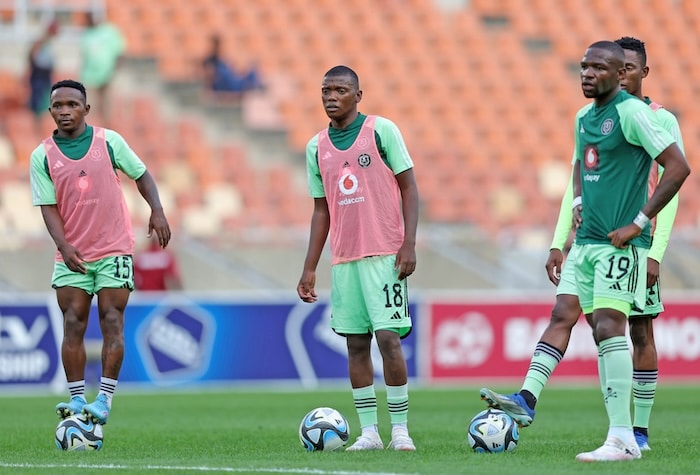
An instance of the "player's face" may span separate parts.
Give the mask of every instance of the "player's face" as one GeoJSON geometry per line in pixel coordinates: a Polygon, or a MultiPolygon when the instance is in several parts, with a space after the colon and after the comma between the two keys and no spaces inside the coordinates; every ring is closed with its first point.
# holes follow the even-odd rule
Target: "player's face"
{"type": "Polygon", "coordinates": [[[603,98],[616,91],[620,81],[624,76],[624,70],[615,59],[613,53],[603,48],[589,48],[585,53],[580,64],[580,70],[582,90],[585,97],[597,99],[603,98]]]}
{"type": "Polygon", "coordinates": [[[357,105],[360,101],[362,96],[362,91],[357,89],[349,75],[324,77],[321,90],[323,106],[327,115],[331,120],[334,126],[338,124],[346,126],[347,119],[354,120],[357,110],[357,105]]]}
{"type": "Polygon", "coordinates": [[[86,104],[81,92],[74,88],[68,87],[61,87],[51,92],[49,111],[58,128],[59,135],[66,136],[74,136],[76,132],[81,132],[85,122],[85,117],[89,112],[90,106],[86,104]]]}
{"type": "Polygon", "coordinates": [[[648,74],[648,66],[642,66],[642,62],[639,54],[634,51],[625,49],[625,75],[620,84],[628,92],[633,95],[637,95],[641,89],[642,81],[648,74]]]}

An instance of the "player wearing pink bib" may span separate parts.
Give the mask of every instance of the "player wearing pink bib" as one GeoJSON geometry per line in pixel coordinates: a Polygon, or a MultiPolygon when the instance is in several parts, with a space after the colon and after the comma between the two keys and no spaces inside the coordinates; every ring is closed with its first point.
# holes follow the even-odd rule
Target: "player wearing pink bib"
{"type": "Polygon", "coordinates": [[[61,418],[83,412],[99,424],[107,423],[124,353],[124,312],[133,287],[133,265],[134,239],[131,222],[122,191],[117,169],[136,182],[139,191],[151,208],[148,234],[155,232],[162,247],[166,247],[172,235],[161,205],[156,183],[144,165],[119,134],[111,130],[89,126],[84,119],[90,110],[83,84],[72,80],[63,80],[52,85],[49,110],[58,128],[33,151],[30,161],[30,176],[33,205],[39,206],[48,231],[57,247],[52,283],[64,320],[64,333],[61,352],[71,400],[55,407],[61,418]],[[102,375],[97,399],[89,405],[85,399],[85,373],[86,355],[84,340],[92,299],[97,294],[99,321],[103,338],[102,353],[102,375]]]}
{"type": "Polygon", "coordinates": [[[377,407],[370,347],[374,334],[382,357],[388,407],[392,426],[390,449],[412,451],[416,449],[407,429],[408,402],[407,369],[400,340],[411,332],[412,324],[408,309],[407,277],[414,272],[416,263],[415,245],[418,213],[418,193],[411,159],[399,130],[394,123],[382,117],[359,114],[357,106],[363,96],[356,73],[346,66],[336,66],[325,74],[321,88],[322,101],[331,124],[307,143],[306,156],[310,193],[314,200],[309,245],[297,291],[303,302],[316,302],[316,268],[329,233],[332,261],[331,304],[332,309],[331,328],[346,338],[350,379],[354,402],[363,432],[347,451],[384,449],[378,429],[377,407]]]}

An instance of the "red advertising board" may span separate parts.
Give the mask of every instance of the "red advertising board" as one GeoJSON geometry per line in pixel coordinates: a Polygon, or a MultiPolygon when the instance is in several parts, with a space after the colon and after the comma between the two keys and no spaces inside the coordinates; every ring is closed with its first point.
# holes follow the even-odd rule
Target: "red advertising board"
{"type": "MultiPolygon", "coordinates": [[[[553,301],[546,303],[522,300],[502,302],[495,301],[474,303],[466,301],[434,302],[429,305],[430,328],[427,346],[429,355],[428,380],[444,382],[469,379],[502,378],[522,379],[527,371],[536,343],[549,322],[553,301]]],[[[659,361],[659,378],[690,379],[700,380],[700,302],[665,302],[666,311],[653,323],[659,361]]],[[[574,329],[564,358],[555,371],[553,378],[566,377],[597,378],[597,354],[590,329],[582,316],[574,329]]]]}

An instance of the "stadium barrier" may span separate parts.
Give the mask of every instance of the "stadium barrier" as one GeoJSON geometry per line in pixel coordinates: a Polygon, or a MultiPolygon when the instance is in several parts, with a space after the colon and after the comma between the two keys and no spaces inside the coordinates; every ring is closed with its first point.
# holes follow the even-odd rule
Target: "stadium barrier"
{"type": "MultiPolygon", "coordinates": [[[[314,388],[324,383],[347,381],[347,362],[344,339],[333,333],[328,326],[330,308],[327,297],[310,306],[289,295],[277,298],[236,294],[192,295],[185,293],[141,294],[132,296],[125,320],[125,356],[120,377],[120,386],[142,386],[150,388],[170,388],[220,384],[227,385],[275,384],[314,388]]],[[[553,301],[548,297],[457,294],[423,293],[414,297],[410,310],[414,320],[414,330],[403,342],[410,377],[421,385],[474,383],[497,379],[520,381],[524,375],[539,337],[548,322],[553,301]]],[[[60,361],[62,319],[53,294],[18,296],[0,295],[0,388],[8,390],[65,389],[65,378],[60,361]]],[[[666,300],[666,310],[654,325],[659,361],[660,379],[700,380],[700,298],[666,300]]],[[[573,330],[568,352],[553,376],[553,381],[571,378],[594,381],[597,377],[596,351],[587,325],[582,318],[573,330]]],[[[96,309],[94,305],[87,333],[87,346],[94,349],[99,343],[100,333],[96,309]]],[[[94,382],[99,379],[99,352],[90,351],[91,359],[86,377],[94,382]]],[[[381,359],[375,344],[372,355],[377,378],[381,377],[381,359]]]]}

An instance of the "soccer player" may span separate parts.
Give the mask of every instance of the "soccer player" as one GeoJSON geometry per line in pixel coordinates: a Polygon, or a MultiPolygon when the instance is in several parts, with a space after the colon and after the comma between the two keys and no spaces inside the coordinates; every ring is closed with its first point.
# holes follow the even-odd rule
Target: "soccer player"
{"type": "Polygon", "coordinates": [[[392,428],[390,448],[396,450],[415,451],[415,446],[407,427],[408,405],[407,368],[400,341],[412,331],[412,322],[408,310],[407,277],[414,272],[416,264],[415,246],[418,211],[418,193],[411,159],[397,125],[385,118],[359,113],[357,104],[363,99],[357,74],[347,66],[335,66],[324,75],[321,88],[323,106],[330,121],[329,127],[319,132],[307,144],[306,159],[310,193],[314,200],[308,249],[297,291],[303,302],[316,302],[315,286],[317,265],[329,233],[332,259],[331,308],[331,329],[346,338],[349,372],[354,402],[363,432],[347,451],[384,449],[377,427],[377,404],[370,347],[374,335],[382,356],[388,406],[392,428]]]}
{"type": "Polygon", "coordinates": [[[576,459],[583,462],[626,460],[642,457],[632,430],[630,411],[633,368],[625,334],[627,319],[632,308],[644,309],[647,287],[638,283],[645,282],[648,251],[651,243],[650,221],[677,193],[690,172],[689,165],[672,135],[665,130],[650,107],[620,88],[620,82],[625,77],[625,54],[621,46],[611,41],[600,41],[589,46],[581,62],[581,82],[584,96],[595,100],[581,109],[576,117],[575,139],[577,164],[573,173],[574,195],[573,223],[576,229],[576,245],[575,277],[580,305],[593,329],[593,335],[599,351],[599,376],[605,392],[605,403],[609,421],[608,438],[599,449],[578,454],[576,459]],[[648,198],[648,182],[652,160],[664,167],[664,173],[652,195],[648,198]]]}
{"type": "MultiPolygon", "coordinates": [[[[571,252],[562,268],[563,256],[562,252],[571,229],[573,189],[571,180],[563,198],[558,221],[546,266],[549,278],[557,287],[556,303],[548,326],[543,333],[533,355],[528,371],[520,391],[512,395],[503,395],[486,388],[481,389],[482,398],[491,406],[499,408],[510,414],[523,427],[529,425],[534,417],[536,403],[542,390],[566,351],[572,328],[578,320],[581,311],[576,293],[573,264],[575,257],[571,252]]],[[[652,322],[663,310],[659,288],[659,267],[667,246],[678,206],[678,194],[656,216],[652,243],[647,261],[647,301],[643,311],[631,310],[629,321],[631,338],[633,345],[633,371],[634,435],[641,450],[650,450],[648,442],[648,427],[656,389],[658,369],[652,322]]],[[[624,48],[626,73],[621,85],[626,91],[642,100],[651,107],[664,127],[675,139],[679,147],[684,150],[680,128],[674,115],[644,95],[642,91],[642,80],[648,76],[649,68],[646,63],[646,52],[644,43],[636,38],[622,37],[615,42],[624,48]]],[[[658,180],[658,164],[653,163],[649,180],[649,188],[652,193],[658,180]]]]}
{"type": "Polygon", "coordinates": [[[117,132],[86,124],[86,117],[90,111],[84,86],[77,81],[63,80],[52,85],[49,110],[58,128],[31,153],[30,176],[33,205],[39,206],[47,229],[57,248],[52,281],[63,317],[64,332],[61,353],[71,399],[56,406],[57,413],[63,418],[82,412],[99,424],[107,424],[124,354],[124,313],[133,286],[133,264],[134,238],[130,219],[122,191],[118,170],[135,181],[140,193],[151,208],[148,230],[149,237],[155,232],[161,247],[166,247],[172,234],[161,204],[156,184],[144,164],[117,132]],[[92,300],[96,293],[102,339],[102,372],[98,396],[88,405],[85,398],[85,376],[86,354],[84,341],[92,300]]]}

